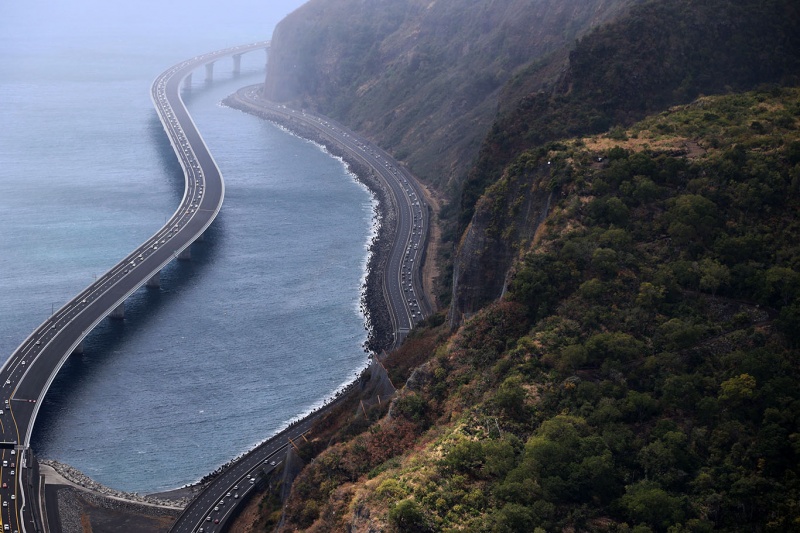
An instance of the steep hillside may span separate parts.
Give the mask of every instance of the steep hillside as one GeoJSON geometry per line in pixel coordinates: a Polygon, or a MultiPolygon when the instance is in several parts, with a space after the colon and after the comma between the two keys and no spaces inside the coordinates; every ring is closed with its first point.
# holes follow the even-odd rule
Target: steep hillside
{"type": "MultiPolygon", "coordinates": [[[[333,443],[301,471],[286,505],[282,530],[331,531],[791,531],[800,523],[800,389],[800,335],[800,90],[776,88],[761,92],[704,98],[607,135],[573,139],[519,154],[482,202],[493,217],[510,217],[521,206],[507,201],[509,192],[523,186],[554,193],[551,207],[532,244],[514,266],[506,297],[478,312],[452,335],[447,326],[432,323],[416,332],[402,350],[385,361],[393,383],[406,383],[386,415],[354,406],[336,433],[310,439],[298,448],[306,459],[333,443]]],[[[280,513],[280,503],[264,503],[263,514],[280,513]]]]}
{"type": "Polygon", "coordinates": [[[521,72],[506,86],[501,108],[505,111],[487,136],[477,162],[462,190],[459,233],[465,230],[453,268],[452,319],[454,323],[499,297],[504,289],[506,275],[517,250],[529,242],[516,232],[521,223],[532,224],[546,205],[539,191],[529,196],[524,189],[508,190],[522,199],[506,196],[506,201],[535,205],[532,211],[521,210],[503,217],[487,214],[479,199],[492,184],[505,181],[502,173],[517,170],[508,166],[521,151],[572,135],[607,131],[675,104],[688,102],[699,95],[750,89],[765,83],[800,83],[800,9],[794,0],[660,0],[633,7],[629,14],[584,36],[570,54],[569,67],[553,89],[526,95],[524,91],[541,83],[540,70],[549,68],[546,63],[521,72]]]}
{"type": "MultiPolygon", "coordinates": [[[[533,62],[519,64],[503,86],[488,92],[502,114],[489,130],[454,213],[451,235],[460,235],[453,271],[452,321],[432,316],[383,362],[398,393],[392,401],[367,391],[309,435],[292,452],[305,462],[286,502],[266,498],[258,508],[265,523],[284,531],[657,531],[792,531],[800,522],[800,253],[800,89],[785,86],[800,82],[798,4],[793,0],[653,0],[631,8],[630,13],[533,62]]],[[[410,1],[383,6],[395,21],[374,49],[387,74],[367,75],[360,58],[347,80],[336,78],[343,54],[325,25],[305,28],[320,56],[298,65],[308,104],[325,105],[396,150],[435,139],[422,136],[433,115],[455,99],[457,83],[445,97],[435,93],[436,81],[454,81],[456,73],[440,79],[426,69],[425,41],[450,54],[446,29],[413,22],[412,15],[457,6],[439,0],[420,4],[409,14],[410,1]],[[416,56],[420,85],[400,99],[384,82],[414,77],[405,69],[416,56]],[[431,97],[432,107],[409,100],[415,91],[431,97]],[[353,85],[364,99],[338,100],[353,85]],[[399,102],[401,112],[369,114],[399,102]]],[[[353,2],[365,12],[357,20],[388,20],[369,10],[381,3],[353,2]]],[[[271,90],[293,87],[288,77],[271,90]]]]}
{"type": "Polygon", "coordinates": [[[274,32],[266,82],[267,95],[278,101],[291,101],[329,115],[366,134],[399,159],[409,163],[415,173],[442,191],[450,187],[457,191],[495,116],[498,95],[506,81],[520,68],[564,47],[586,30],[617,15],[631,0],[409,0],[312,0],[280,23],[274,32]]]}

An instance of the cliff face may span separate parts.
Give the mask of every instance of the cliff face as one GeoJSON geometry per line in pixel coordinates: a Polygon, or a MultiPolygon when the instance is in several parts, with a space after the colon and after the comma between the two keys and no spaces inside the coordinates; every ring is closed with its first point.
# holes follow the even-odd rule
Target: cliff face
{"type": "MultiPolygon", "coordinates": [[[[635,523],[641,530],[791,530],[800,507],[797,390],[800,337],[800,224],[800,95],[795,87],[800,79],[797,0],[652,0],[549,57],[571,61],[563,71],[553,59],[520,67],[504,86],[499,118],[491,127],[463,188],[458,245],[454,260],[450,329],[436,316],[423,322],[384,363],[399,393],[375,412],[355,403],[320,435],[308,434],[303,453],[315,458],[298,478],[286,503],[261,504],[261,511],[283,521],[278,531],[446,531],[623,530],[635,523]],[[699,94],[732,93],[694,99],[699,94]]],[[[319,84],[320,97],[303,96],[309,105],[325,101],[349,117],[361,116],[377,138],[391,133],[408,110],[370,120],[358,98],[342,108],[334,106],[347,85],[319,84]]],[[[408,55],[441,37],[421,21],[414,27],[419,41],[402,40],[414,14],[399,16],[391,37],[379,39],[375,53],[382,54],[388,40],[409,43],[408,55]]],[[[365,97],[404,74],[399,58],[389,73],[358,85],[365,97]]],[[[420,136],[433,118],[417,114],[405,126],[420,136]]],[[[431,55],[417,64],[422,91],[433,78],[424,77],[431,55]]],[[[331,36],[316,36],[332,56],[338,53],[331,36]]],[[[449,5],[437,0],[415,11],[449,5]]],[[[384,102],[401,102],[388,91],[384,102]]],[[[350,2],[367,10],[375,3],[350,2]]]]}
{"type": "Polygon", "coordinates": [[[308,464],[295,480],[288,502],[263,500],[258,509],[280,525],[276,531],[431,531],[587,531],[598,532],[635,531],[794,531],[800,499],[800,450],[797,446],[800,367],[800,228],[796,214],[800,208],[800,90],[773,87],[757,92],[703,98],[655,115],[621,132],[566,140],[517,158],[478,204],[475,217],[493,234],[492,222],[514,220],[515,195],[528,191],[533,198],[553,189],[550,213],[514,272],[503,300],[486,305],[454,332],[427,320],[383,363],[393,384],[400,386],[390,404],[368,393],[354,399],[334,417],[296,442],[308,464]]]}
{"type": "Polygon", "coordinates": [[[451,186],[456,191],[494,118],[501,88],[518,70],[565,46],[590,28],[615,16],[634,0],[479,0],[467,4],[459,0],[312,0],[281,22],[274,32],[266,82],[266,93],[272,99],[306,106],[332,116],[365,133],[409,165],[416,174],[442,191],[451,186]]]}
{"type": "Polygon", "coordinates": [[[491,187],[478,203],[473,219],[463,236],[453,268],[453,296],[449,316],[451,327],[455,326],[470,315],[502,295],[508,280],[508,273],[520,250],[527,250],[541,223],[547,215],[554,192],[552,186],[555,172],[551,162],[538,161],[529,154],[525,154],[508,169],[502,178],[491,187]]]}
{"type": "Polygon", "coordinates": [[[514,174],[527,183],[515,185],[524,199],[505,198],[506,202],[521,201],[541,205],[541,198],[529,195],[540,178],[534,173],[519,175],[520,153],[537,146],[541,157],[547,144],[572,135],[604,132],[704,94],[752,89],[766,83],[798,83],[800,66],[796,51],[800,46],[800,37],[796,30],[800,15],[796,3],[786,0],[763,2],[755,0],[666,0],[633,7],[628,15],[586,35],[569,54],[569,65],[550,90],[524,94],[525,89],[540,87],[548,64],[536,65],[522,72],[507,86],[499,108],[504,112],[485,139],[480,155],[462,189],[461,224],[467,230],[454,258],[451,325],[457,325],[460,317],[472,314],[501,295],[514,250],[527,247],[527,240],[519,238],[518,218],[496,216],[503,208],[496,191],[514,174]],[[495,215],[486,216],[487,204],[495,215]]]}

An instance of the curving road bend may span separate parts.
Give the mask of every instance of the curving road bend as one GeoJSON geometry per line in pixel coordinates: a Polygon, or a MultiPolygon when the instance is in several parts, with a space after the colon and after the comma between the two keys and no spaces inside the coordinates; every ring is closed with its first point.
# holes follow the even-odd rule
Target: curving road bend
{"type": "MultiPolygon", "coordinates": [[[[312,129],[348,152],[350,156],[366,165],[388,188],[397,211],[397,225],[388,263],[384,271],[383,287],[395,334],[395,346],[399,345],[412,327],[430,313],[430,307],[421,286],[420,269],[428,231],[429,213],[416,180],[385,152],[329,118],[291,109],[260,98],[261,85],[242,88],[234,95],[238,103],[259,115],[278,116],[285,121],[294,121],[312,129]]],[[[208,484],[187,506],[170,529],[170,533],[218,533],[225,530],[236,509],[258,482],[284,460],[290,442],[301,438],[317,419],[339,401],[335,400],[276,435],[233,462],[208,484]]]]}
{"type": "Polygon", "coordinates": [[[218,214],[224,197],[224,183],[218,168],[186,109],[180,95],[182,82],[196,67],[226,56],[267,48],[267,41],[226,49],[195,57],[177,64],[160,75],[152,84],[151,95],[156,110],[185,174],[184,196],[176,211],[164,226],[127,256],[57,311],[30,334],[0,368],[0,453],[2,457],[0,497],[0,522],[4,531],[37,531],[36,522],[42,522],[33,516],[34,487],[38,484],[29,468],[32,463],[30,439],[41,402],[59,370],[87,334],[104,318],[113,312],[129,296],[186,249],[204,232],[218,214]]]}
{"type": "Polygon", "coordinates": [[[241,88],[234,97],[239,106],[258,114],[279,117],[286,124],[296,123],[312,129],[344,150],[353,158],[365,164],[387,187],[395,204],[397,216],[396,232],[389,258],[383,274],[383,289],[392,320],[396,348],[415,324],[431,314],[431,307],[422,288],[420,274],[429,226],[429,210],[425,203],[421,188],[413,176],[387,153],[367,140],[332,119],[303,110],[296,110],[263,98],[261,84],[241,88]]]}
{"type": "MultiPolygon", "coordinates": [[[[268,48],[269,42],[260,42],[200,55],[175,65],[157,77],[152,86],[151,95],[156,111],[185,174],[184,195],[176,211],[162,228],[52,315],[29,335],[0,368],[0,461],[0,522],[4,531],[38,531],[43,520],[38,515],[38,482],[34,474],[30,439],[41,402],[56,375],[69,356],[98,323],[116,309],[134,292],[199,238],[218,214],[224,197],[224,183],[219,170],[181,99],[182,82],[198,67],[226,56],[268,48]]],[[[383,287],[389,307],[397,346],[416,322],[431,312],[418,278],[429,222],[427,209],[416,181],[387,154],[329,119],[293,110],[262,100],[252,91],[248,97],[253,105],[314,128],[366,164],[388,186],[396,206],[397,230],[388,264],[384,272],[383,287]]],[[[234,505],[221,504],[227,497],[231,503],[248,493],[258,472],[270,470],[285,457],[286,438],[299,438],[314,419],[316,414],[291,427],[233,464],[189,505],[171,531],[219,530],[224,526],[234,505]]]]}

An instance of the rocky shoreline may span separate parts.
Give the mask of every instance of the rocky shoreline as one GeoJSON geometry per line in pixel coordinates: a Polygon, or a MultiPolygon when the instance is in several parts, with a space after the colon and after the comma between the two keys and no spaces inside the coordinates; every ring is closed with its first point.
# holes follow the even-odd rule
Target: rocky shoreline
{"type": "Polygon", "coordinates": [[[39,464],[51,467],[56,473],[75,486],[102,496],[137,504],[176,509],[183,509],[191,500],[195,491],[199,491],[199,487],[194,490],[187,488],[188,492],[182,493],[175,491],[175,497],[169,497],[173,492],[143,495],[121,491],[107,487],[93,480],[72,466],[53,460],[44,459],[39,460],[39,464]]]}
{"type": "MultiPolygon", "coordinates": [[[[368,333],[365,350],[378,354],[393,347],[394,337],[391,319],[383,287],[383,277],[396,231],[397,217],[394,199],[382,180],[376,177],[371,169],[353,157],[339,146],[310,128],[284,119],[279,115],[270,113],[262,109],[256,109],[239,100],[233,95],[222,102],[228,106],[276,123],[293,134],[321,145],[333,156],[341,159],[356,179],[367,187],[376,199],[375,217],[376,231],[370,246],[364,285],[362,289],[361,309],[364,314],[368,333]]],[[[153,516],[180,512],[202,489],[205,483],[227,467],[227,463],[195,484],[164,492],[143,495],[111,489],[95,481],[73,467],[54,460],[42,459],[39,463],[52,469],[69,483],[59,494],[58,508],[65,532],[73,530],[72,526],[80,523],[80,500],[88,501],[90,505],[108,509],[128,511],[153,516]]]]}
{"type": "Polygon", "coordinates": [[[376,354],[391,348],[394,342],[394,334],[387,301],[384,295],[383,276],[390,254],[396,230],[397,216],[394,198],[382,180],[374,175],[373,171],[332,140],[308,126],[288,119],[280,114],[261,107],[255,107],[241,98],[236,93],[223,100],[223,105],[254,115],[277,124],[293,134],[321,145],[332,155],[341,159],[355,178],[369,189],[377,200],[376,215],[378,222],[376,235],[371,244],[365,284],[362,297],[362,309],[367,320],[368,338],[364,347],[376,354]]]}

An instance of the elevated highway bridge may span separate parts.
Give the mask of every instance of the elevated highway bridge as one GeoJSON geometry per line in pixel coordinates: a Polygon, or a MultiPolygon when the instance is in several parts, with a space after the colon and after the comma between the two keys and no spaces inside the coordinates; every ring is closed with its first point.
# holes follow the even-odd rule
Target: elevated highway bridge
{"type": "Polygon", "coordinates": [[[182,101],[180,89],[195,69],[206,66],[206,79],[213,77],[213,63],[225,57],[233,57],[235,72],[242,54],[268,48],[268,41],[230,48],[195,57],[177,64],[160,75],[152,84],[151,97],[160,120],[183,169],[185,177],[184,195],[176,211],[157,232],[49,317],[26,338],[0,368],[0,454],[2,461],[0,468],[0,498],[6,505],[0,508],[0,522],[5,530],[26,532],[46,530],[46,521],[38,499],[39,482],[30,445],[31,436],[41,403],[56,375],[71,354],[80,350],[82,341],[102,319],[110,315],[124,317],[124,301],[144,284],[157,285],[161,269],[176,258],[189,259],[191,244],[201,237],[220,211],[224,196],[225,188],[221,173],[182,101]]]}
{"type": "MultiPolygon", "coordinates": [[[[9,531],[34,532],[48,531],[47,515],[40,499],[41,487],[30,440],[41,403],[56,375],[71,354],[82,349],[82,341],[104,317],[124,317],[124,301],[144,284],[158,285],[160,270],[174,259],[190,259],[191,244],[200,238],[219,213],[226,190],[221,173],[181,99],[182,89],[191,83],[192,73],[203,67],[206,81],[212,81],[214,63],[230,56],[234,63],[233,74],[238,73],[242,54],[270,48],[266,41],[221,50],[195,57],[174,65],[156,78],[151,89],[151,97],[159,118],[184,172],[185,180],[184,195],[176,211],[157,232],[54,313],[30,334],[0,368],[0,499],[8,505],[0,508],[0,524],[9,531]]],[[[419,269],[429,225],[429,214],[416,181],[385,152],[325,117],[308,114],[262,100],[256,88],[246,88],[240,91],[242,100],[255,111],[269,110],[271,114],[312,128],[368,167],[388,188],[398,218],[390,256],[383,274],[384,295],[390,310],[396,346],[411,328],[431,312],[421,288],[419,269]]],[[[304,435],[320,411],[287,429],[233,463],[188,506],[170,531],[221,531],[232,514],[226,513],[219,524],[208,524],[211,511],[236,486],[244,496],[251,491],[256,472],[265,473],[281,463],[289,442],[304,435]]]]}

